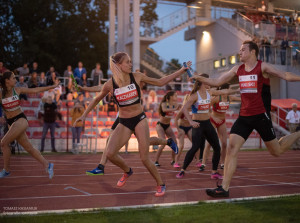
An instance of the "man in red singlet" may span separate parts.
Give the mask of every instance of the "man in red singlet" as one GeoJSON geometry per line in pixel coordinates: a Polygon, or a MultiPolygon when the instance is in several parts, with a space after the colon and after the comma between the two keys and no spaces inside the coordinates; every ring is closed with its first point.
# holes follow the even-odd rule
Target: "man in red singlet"
{"type": "Polygon", "coordinates": [[[242,65],[233,67],[230,71],[219,77],[214,79],[210,78],[204,78],[200,76],[195,76],[191,78],[202,82],[211,86],[220,86],[223,84],[228,82],[237,75],[239,81],[241,97],[241,104],[240,113],[238,118],[231,129],[225,162],[223,184],[214,189],[207,189],[206,192],[209,196],[216,197],[229,197],[229,186],[237,165],[237,156],[238,152],[249,136],[254,129],[259,133],[270,153],[274,156],[278,156],[290,148],[293,143],[300,138],[300,131],[294,133],[290,135],[285,136],[278,140],[276,138],[272,123],[270,116],[271,101],[270,86],[270,82],[267,75],[271,75],[288,81],[300,81],[300,76],[294,74],[290,72],[281,71],[268,64],[257,59],[259,51],[257,44],[251,41],[245,41],[240,48],[240,58],[243,63],[242,65]]]}

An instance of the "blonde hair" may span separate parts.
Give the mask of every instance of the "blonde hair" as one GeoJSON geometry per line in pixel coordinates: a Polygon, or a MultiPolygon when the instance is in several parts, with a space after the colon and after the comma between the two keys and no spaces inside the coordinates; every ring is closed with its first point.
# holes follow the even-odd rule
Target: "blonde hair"
{"type": "Polygon", "coordinates": [[[128,54],[124,52],[120,52],[116,53],[110,57],[110,70],[112,71],[113,75],[114,78],[118,85],[120,86],[121,83],[124,82],[123,75],[122,71],[117,64],[121,64],[126,56],[129,58],[130,58],[128,54]]]}
{"type": "Polygon", "coordinates": [[[187,101],[190,95],[188,94],[187,93],[184,97],[183,104],[184,105],[187,101]]]}

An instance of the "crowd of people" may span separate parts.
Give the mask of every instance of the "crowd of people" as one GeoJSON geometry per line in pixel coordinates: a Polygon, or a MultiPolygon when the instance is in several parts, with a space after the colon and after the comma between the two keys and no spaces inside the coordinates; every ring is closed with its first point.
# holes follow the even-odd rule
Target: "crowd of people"
{"type": "MultiPolygon", "coordinates": [[[[222,185],[214,189],[206,189],[207,195],[214,197],[229,197],[229,186],[237,165],[237,153],[254,129],[259,133],[267,148],[273,156],[278,156],[288,150],[293,143],[300,138],[300,132],[296,131],[290,135],[285,136],[278,140],[275,134],[270,116],[271,103],[270,80],[264,73],[289,81],[300,81],[300,77],[292,73],[278,70],[269,64],[258,59],[259,53],[259,46],[254,41],[245,41],[242,45],[239,53],[242,64],[234,67],[229,71],[213,79],[207,74],[195,75],[189,79],[193,82],[193,89],[186,97],[183,105],[178,103],[176,91],[168,91],[156,107],[142,104],[143,98],[141,87],[144,83],[156,86],[165,86],[170,82],[184,74],[191,65],[191,61],[187,63],[187,67],[183,67],[171,74],[158,79],[149,77],[141,72],[132,72],[132,66],[131,59],[126,52],[118,52],[110,57],[110,68],[113,76],[101,86],[99,82],[101,78],[99,73],[98,85],[94,86],[87,86],[86,71],[80,61],[72,74],[80,89],[86,92],[94,91],[99,92],[94,99],[90,98],[89,103],[84,103],[84,94],[77,94],[70,76],[65,97],[73,100],[76,94],[76,102],[71,111],[72,121],[73,143],[78,142],[82,126],[89,112],[93,110],[104,98],[111,97],[110,101],[115,102],[108,106],[117,108],[119,112],[106,145],[103,156],[105,160],[99,164],[96,169],[88,172],[94,175],[105,165],[107,159],[120,168],[124,173],[117,183],[117,187],[123,187],[134,172],[132,168],[119,153],[120,149],[127,143],[133,133],[137,139],[141,161],[154,179],[157,185],[155,196],[160,197],[165,195],[166,189],[166,183],[161,177],[157,167],[160,166],[159,157],[166,144],[172,148],[171,165],[176,168],[181,168],[176,178],[183,178],[186,170],[200,148],[200,161],[203,155],[206,139],[213,148],[211,179],[223,179],[222,185]],[[229,107],[230,95],[237,92],[223,85],[238,75],[241,106],[239,115],[230,132],[229,142],[227,146],[222,134],[226,125],[225,114],[229,107]],[[178,132],[182,130],[192,140],[192,146],[185,155],[184,163],[180,166],[179,157],[183,146],[177,147],[177,139],[170,124],[173,117],[177,122],[178,132]],[[158,109],[159,119],[156,128],[159,137],[150,138],[148,121],[144,109],[158,109]],[[149,157],[149,145],[161,145],[154,163],[149,157]],[[224,176],[218,172],[220,161],[223,162],[224,176]],[[211,89],[218,86],[223,86],[219,89],[211,89]],[[222,144],[222,149],[219,141],[219,137],[222,144]],[[211,115],[211,105],[213,111],[211,115]]],[[[46,74],[46,86],[36,86],[30,89],[22,79],[27,75],[28,67],[24,64],[18,71],[19,79],[18,86],[15,74],[5,69],[0,78],[2,107],[8,127],[7,131],[1,141],[1,146],[4,158],[4,167],[0,174],[0,178],[8,177],[10,173],[10,153],[9,143],[15,140],[38,161],[43,165],[51,180],[54,174],[54,164],[47,161],[31,144],[26,135],[26,130],[28,126],[27,118],[21,109],[21,100],[27,100],[20,95],[44,92],[43,119],[43,126],[42,149],[46,133],[50,128],[52,152],[56,151],[54,140],[52,136],[56,118],[62,97],[62,89],[58,79],[58,75],[53,66],[46,74]]],[[[149,103],[157,101],[155,94],[149,93],[149,103]]],[[[31,83],[38,83],[36,75],[31,83]]],[[[67,74],[71,75],[72,69],[68,69],[67,74]]],[[[204,166],[200,164],[199,168],[203,170],[204,166]]]]}

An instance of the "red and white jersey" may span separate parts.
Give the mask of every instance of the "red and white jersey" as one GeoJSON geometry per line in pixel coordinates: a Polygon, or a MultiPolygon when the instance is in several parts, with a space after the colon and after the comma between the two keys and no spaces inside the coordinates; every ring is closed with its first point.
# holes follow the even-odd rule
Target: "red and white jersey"
{"type": "Polygon", "coordinates": [[[225,113],[229,108],[230,103],[229,101],[225,102],[219,101],[221,102],[219,102],[215,104],[214,103],[213,110],[214,111],[218,113],[225,113]]]}
{"type": "Polygon", "coordinates": [[[3,98],[2,99],[2,103],[1,101],[2,106],[5,111],[14,111],[18,109],[20,109],[20,100],[19,96],[16,92],[14,88],[13,89],[13,95],[11,97],[3,98]]]}
{"type": "Polygon", "coordinates": [[[251,116],[267,112],[266,111],[266,107],[269,103],[269,94],[265,91],[270,91],[268,78],[263,78],[261,67],[262,61],[258,60],[256,66],[249,72],[245,70],[245,64],[242,64],[238,69],[237,74],[239,81],[241,97],[241,101],[240,116],[251,116]]]}

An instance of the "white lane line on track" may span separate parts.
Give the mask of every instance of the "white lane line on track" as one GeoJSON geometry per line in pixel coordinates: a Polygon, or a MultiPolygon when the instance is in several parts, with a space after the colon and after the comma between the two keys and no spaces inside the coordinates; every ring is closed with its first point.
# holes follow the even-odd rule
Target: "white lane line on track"
{"type": "MultiPolygon", "coordinates": [[[[8,215],[9,216],[13,215],[15,216],[22,215],[55,214],[64,214],[76,211],[76,212],[83,213],[93,213],[98,212],[102,210],[115,210],[120,211],[130,209],[137,209],[152,208],[159,207],[166,208],[175,206],[190,205],[196,205],[201,201],[192,201],[190,202],[180,202],[172,203],[150,204],[140,205],[120,206],[114,207],[92,208],[73,209],[57,210],[46,210],[42,211],[26,212],[10,212],[0,213],[0,215],[4,216],[8,215]]],[[[294,194],[277,195],[265,196],[248,197],[238,198],[225,199],[213,200],[204,200],[200,202],[209,203],[228,203],[239,202],[256,200],[265,199],[270,199],[288,197],[300,195],[300,193],[296,193],[294,194]]]]}
{"type": "MultiPolygon", "coordinates": [[[[30,197],[26,197],[6,198],[0,198],[0,201],[22,200],[26,200],[28,199],[32,200],[37,199],[48,199],[67,198],[81,197],[109,196],[127,195],[142,194],[152,194],[156,192],[154,191],[145,191],[141,192],[130,192],[114,193],[98,194],[94,194],[86,195],[88,194],[78,195],[70,195],[50,196],[46,196],[30,197]]],[[[274,184],[254,185],[250,185],[236,186],[232,186],[231,189],[235,188],[239,188],[258,187],[267,187],[285,185],[290,185],[299,184],[300,182],[294,182],[290,183],[278,183],[274,184]]],[[[207,189],[205,188],[192,188],[194,189],[174,190],[167,190],[167,192],[179,192],[181,193],[187,191],[202,191],[207,189]]]]}
{"type": "Polygon", "coordinates": [[[91,196],[91,194],[87,192],[71,186],[67,186],[69,187],[65,187],[64,190],[72,189],[80,192],[86,195],[91,196]]]}

